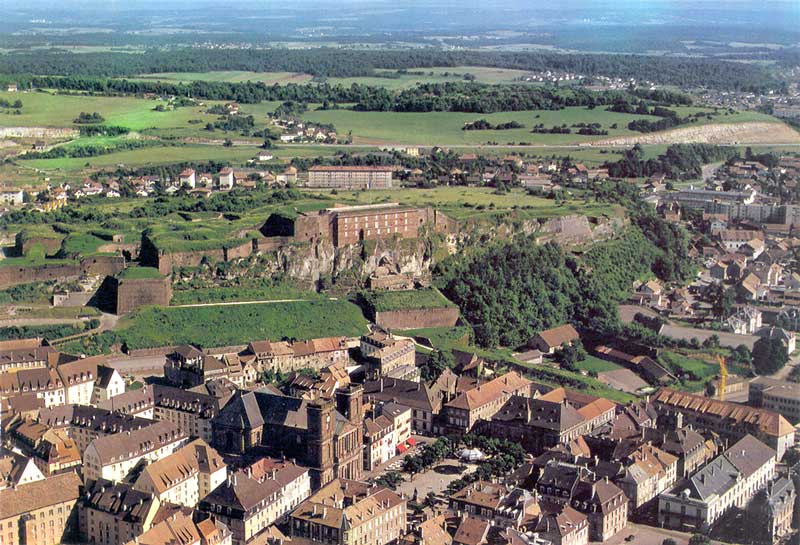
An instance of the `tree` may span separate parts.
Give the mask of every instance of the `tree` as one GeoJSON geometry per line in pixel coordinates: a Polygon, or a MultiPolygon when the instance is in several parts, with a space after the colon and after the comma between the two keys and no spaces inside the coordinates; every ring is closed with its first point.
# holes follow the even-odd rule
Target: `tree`
{"type": "Polygon", "coordinates": [[[233,145],[233,141],[230,139],[225,139],[223,143],[223,146],[226,147],[232,147],[233,145]]]}
{"type": "Polygon", "coordinates": [[[427,381],[435,381],[445,369],[452,369],[455,365],[455,361],[451,350],[438,350],[428,356],[428,357],[421,367],[421,375],[423,380],[427,381]]]}
{"type": "Polygon", "coordinates": [[[720,284],[717,284],[712,287],[711,299],[713,312],[721,321],[727,318],[731,313],[736,300],[736,295],[734,289],[730,288],[726,288],[720,284]]]}
{"type": "Polygon", "coordinates": [[[710,545],[711,541],[708,536],[701,534],[697,533],[692,535],[692,536],[689,540],[689,545],[710,545]]]}
{"type": "Polygon", "coordinates": [[[783,368],[789,359],[787,349],[779,338],[764,337],[758,340],[754,345],[752,353],[753,365],[756,373],[764,375],[772,374],[783,368]]]}

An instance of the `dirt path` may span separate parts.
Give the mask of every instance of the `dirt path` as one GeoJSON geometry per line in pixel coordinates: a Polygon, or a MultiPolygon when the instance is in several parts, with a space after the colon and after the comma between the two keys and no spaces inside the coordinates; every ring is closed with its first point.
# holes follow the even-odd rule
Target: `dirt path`
{"type": "Polygon", "coordinates": [[[177,305],[172,305],[168,308],[189,308],[202,307],[225,306],[230,306],[254,304],[269,304],[284,303],[314,301],[326,300],[333,301],[339,300],[335,297],[330,297],[326,299],[285,299],[267,300],[245,301],[232,301],[209,303],[200,303],[177,305]]]}

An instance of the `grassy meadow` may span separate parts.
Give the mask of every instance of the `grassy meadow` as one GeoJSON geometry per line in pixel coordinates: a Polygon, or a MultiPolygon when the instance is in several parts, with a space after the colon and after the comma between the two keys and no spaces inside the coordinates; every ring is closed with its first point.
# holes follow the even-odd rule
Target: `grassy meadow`
{"type": "Polygon", "coordinates": [[[283,338],[304,339],[331,336],[357,336],[367,332],[367,322],[358,306],[343,300],[322,300],[285,303],[246,304],[189,308],[173,307],[169,308],[153,307],[142,309],[123,319],[114,334],[131,349],[187,343],[208,347],[244,344],[257,339],[279,340],[283,338]]]}

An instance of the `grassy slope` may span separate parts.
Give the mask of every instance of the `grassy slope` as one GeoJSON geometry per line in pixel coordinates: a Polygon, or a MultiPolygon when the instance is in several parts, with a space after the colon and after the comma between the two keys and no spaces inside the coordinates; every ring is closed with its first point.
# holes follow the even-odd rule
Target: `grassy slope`
{"type": "Polygon", "coordinates": [[[444,307],[453,307],[455,305],[444,297],[436,288],[428,288],[426,289],[377,292],[370,294],[368,298],[375,311],[380,312],[397,310],[439,308],[444,307]]]}
{"type": "Polygon", "coordinates": [[[300,339],[340,335],[355,336],[367,332],[366,320],[357,306],[346,301],[309,301],[288,303],[260,304],[190,308],[148,308],[138,311],[120,323],[120,328],[117,332],[130,348],[141,348],[186,343],[196,343],[206,347],[244,344],[256,339],[280,339],[285,337],[300,339]]]}

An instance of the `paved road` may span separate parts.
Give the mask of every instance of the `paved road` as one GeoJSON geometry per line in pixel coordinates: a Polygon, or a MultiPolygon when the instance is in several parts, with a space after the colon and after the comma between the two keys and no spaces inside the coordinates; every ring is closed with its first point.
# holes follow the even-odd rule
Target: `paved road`
{"type": "Polygon", "coordinates": [[[754,344],[760,337],[753,335],[738,335],[733,333],[706,329],[693,328],[668,324],[665,324],[662,328],[659,333],[665,336],[688,341],[696,337],[700,343],[713,335],[717,335],[720,341],[721,346],[733,348],[743,344],[752,350],[754,344]]]}

